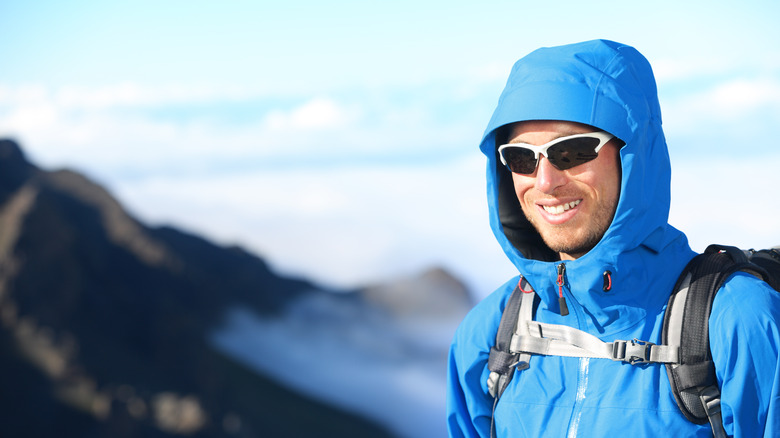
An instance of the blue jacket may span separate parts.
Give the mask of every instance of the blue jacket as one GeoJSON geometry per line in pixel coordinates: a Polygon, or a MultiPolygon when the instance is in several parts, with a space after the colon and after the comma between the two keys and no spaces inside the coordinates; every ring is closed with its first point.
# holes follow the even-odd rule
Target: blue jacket
{"type": "MultiPolygon", "coordinates": [[[[539,321],[572,326],[607,341],[637,339],[660,343],[663,315],[668,297],[684,265],[695,255],[684,234],[668,224],[670,200],[670,164],[652,70],[646,59],[630,46],[599,40],[565,46],[539,49],[516,63],[482,139],[481,150],[487,157],[487,186],[491,228],[505,253],[542,299],[534,318],[539,321]],[[523,215],[512,188],[510,175],[496,158],[496,128],[518,121],[539,119],[562,120],[584,123],[612,133],[626,143],[621,150],[622,174],[621,193],[614,219],[601,241],[590,251],[574,261],[566,261],[566,280],[563,291],[570,312],[568,316],[559,315],[556,258],[523,215]],[[612,272],[612,289],[603,291],[603,272],[612,272]]],[[[494,410],[498,437],[711,436],[710,426],[689,423],[676,405],[663,364],[634,365],[604,359],[533,356],[528,369],[517,372],[494,410]]],[[[780,437],[780,332],[778,325],[780,294],[750,275],[739,273],[731,277],[715,299],[710,320],[710,343],[722,392],[723,422],[727,433],[735,436],[780,437]]],[[[494,345],[501,312],[519,278],[513,278],[476,306],[463,321],[455,334],[449,357],[447,410],[450,437],[489,436],[493,401],[487,390],[489,348],[494,345]]]]}

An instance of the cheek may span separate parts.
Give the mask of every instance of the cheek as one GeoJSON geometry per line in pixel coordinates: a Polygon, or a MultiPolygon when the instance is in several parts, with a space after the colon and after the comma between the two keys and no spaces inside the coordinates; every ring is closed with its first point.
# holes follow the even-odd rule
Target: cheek
{"type": "Polygon", "coordinates": [[[606,189],[610,193],[609,199],[613,201],[617,205],[620,195],[622,180],[622,168],[619,156],[619,151],[615,151],[611,164],[607,170],[609,176],[608,180],[610,181],[606,189]]]}
{"type": "Polygon", "coordinates": [[[622,172],[619,152],[616,148],[612,147],[601,152],[608,152],[599,155],[599,159],[593,161],[594,165],[588,170],[585,182],[597,192],[597,196],[605,202],[612,203],[616,203],[619,198],[622,179],[622,172]]]}
{"type": "Polygon", "coordinates": [[[512,175],[515,193],[518,199],[521,204],[521,206],[525,207],[525,195],[528,191],[534,187],[534,182],[533,178],[512,173],[512,175]]]}

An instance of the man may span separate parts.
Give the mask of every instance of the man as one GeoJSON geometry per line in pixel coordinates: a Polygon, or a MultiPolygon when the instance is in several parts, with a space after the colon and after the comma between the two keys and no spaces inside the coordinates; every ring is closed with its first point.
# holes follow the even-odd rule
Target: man
{"type": "MultiPolygon", "coordinates": [[[[516,63],[481,142],[481,149],[488,159],[488,195],[491,227],[502,248],[526,282],[524,287],[539,297],[533,320],[576,328],[609,342],[619,339],[638,339],[659,343],[665,306],[680,272],[694,255],[684,234],[668,224],[671,171],[652,69],[643,56],[630,46],[599,40],[535,51],[516,63]]],[[[712,436],[710,424],[694,424],[684,417],[674,399],[664,365],[658,363],[638,365],[597,358],[533,355],[526,369],[518,369],[497,403],[489,393],[487,361],[507,299],[519,282],[519,277],[509,281],[471,310],[454,337],[449,359],[448,424],[451,437],[490,436],[492,426],[497,436],[526,437],[622,436],[643,437],[672,436],[712,436]]],[[[780,294],[747,273],[734,274],[716,296],[709,322],[711,350],[721,393],[722,422],[727,435],[780,437],[780,328],[780,294]]]]}

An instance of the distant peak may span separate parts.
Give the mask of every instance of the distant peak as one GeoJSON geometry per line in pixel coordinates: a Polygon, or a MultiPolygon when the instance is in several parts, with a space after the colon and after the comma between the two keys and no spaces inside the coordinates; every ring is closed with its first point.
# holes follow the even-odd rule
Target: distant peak
{"type": "Polygon", "coordinates": [[[29,164],[21,148],[16,141],[9,139],[0,139],[0,162],[4,166],[10,164],[29,164]]]}
{"type": "Polygon", "coordinates": [[[0,139],[0,203],[10,194],[23,185],[36,169],[33,165],[28,162],[20,146],[15,141],[8,139],[0,139]]]}
{"type": "Polygon", "coordinates": [[[448,317],[455,315],[461,318],[472,305],[469,292],[465,284],[460,281],[447,270],[440,267],[432,267],[420,273],[382,284],[367,287],[363,289],[364,296],[369,300],[377,303],[397,314],[416,315],[430,318],[438,316],[448,317]]]}

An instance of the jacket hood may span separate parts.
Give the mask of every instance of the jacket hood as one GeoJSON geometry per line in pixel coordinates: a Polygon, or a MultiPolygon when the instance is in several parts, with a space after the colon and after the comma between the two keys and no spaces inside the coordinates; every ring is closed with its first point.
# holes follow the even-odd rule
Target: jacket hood
{"type": "MultiPolygon", "coordinates": [[[[670,204],[670,161],[664,136],[655,80],[650,64],[637,50],[627,45],[605,40],[595,40],[575,44],[539,49],[519,60],[514,66],[481,142],[481,150],[487,157],[487,180],[491,228],[507,256],[523,275],[549,271],[549,265],[558,259],[558,255],[545,245],[540,236],[525,217],[515,194],[510,173],[501,163],[496,150],[496,133],[503,125],[526,120],[559,120],[583,123],[611,133],[625,143],[620,152],[622,175],[620,197],[613,221],[599,243],[586,254],[576,260],[567,262],[567,272],[578,267],[598,268],[598,277],[590,279],[591,284],[600,280],[604,268],[619,269],[623,259],[632,257],[636,251],[659,252],[674,240],[685,236],[667,224],[670,204]]],[[[642,263],[636,258],[631,264],[642,263]]]]}

